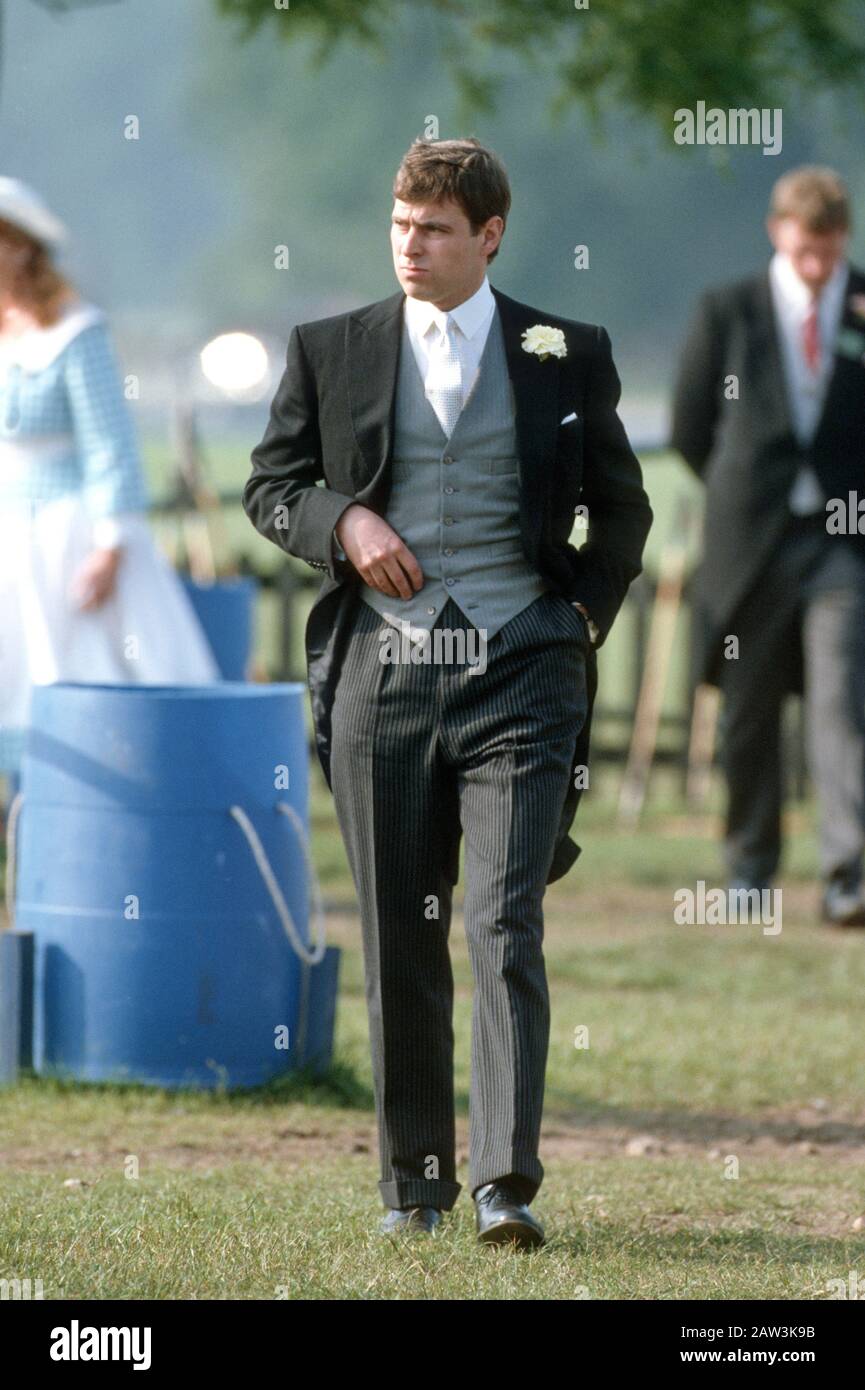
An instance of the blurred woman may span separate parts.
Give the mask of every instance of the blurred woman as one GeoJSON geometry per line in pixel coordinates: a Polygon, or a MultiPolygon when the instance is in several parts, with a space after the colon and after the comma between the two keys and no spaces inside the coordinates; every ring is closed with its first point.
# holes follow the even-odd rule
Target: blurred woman
{"type": "Polygon", "coordinates": [[[154,543],[144,514],[149,501],[136,439],[104,313],[79,295],[54,264],[53,253],[66,239],[66,230],[32,189],[17,179],[0,177],[0,772],[17,781],[33,685],[65,681],[93,683],[198,684],[220,679],[214,657],[179,578],[154,543]]]}

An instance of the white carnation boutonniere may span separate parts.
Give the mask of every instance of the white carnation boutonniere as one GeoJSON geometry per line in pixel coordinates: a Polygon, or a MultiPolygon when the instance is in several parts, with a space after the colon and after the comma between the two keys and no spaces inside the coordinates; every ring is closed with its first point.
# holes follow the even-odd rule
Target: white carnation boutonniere
{"type": "Polygon", "coordinates": [[[549,325],[537,324],[523,331],[523,349],[538,356],[541,362],[551,355],[561,358],[565,357],[567,352],[564,334],[562,330],[549,325]]]}

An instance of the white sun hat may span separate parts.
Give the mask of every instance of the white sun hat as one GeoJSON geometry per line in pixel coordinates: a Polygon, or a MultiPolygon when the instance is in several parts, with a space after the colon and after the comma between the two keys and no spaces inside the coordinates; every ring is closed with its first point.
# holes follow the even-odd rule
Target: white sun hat
{"type": "Polygon", "coordinates": [[[13,177],[0,176],[0,217],[22,229],[39,241],[53,247],[58,247],[67,240],[68,232],[64,224],[52,213],[39,195],[30,187],[22,181],[13,177]]]}

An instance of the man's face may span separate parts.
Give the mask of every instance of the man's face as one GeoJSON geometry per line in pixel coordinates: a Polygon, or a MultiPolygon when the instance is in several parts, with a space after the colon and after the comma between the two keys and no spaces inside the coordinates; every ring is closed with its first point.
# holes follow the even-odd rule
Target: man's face
{"type": "Polygon", "coordinates": [[[823,289],[836,267],[845,255],[849,235],[847,231],[813,232],[794,217],[768,218],[767,227],[770,239],[776,250],[789,257],[800,280],[816,295],[823,289]]]}
{"type": "Polygon", "coordinates": [[[407,203],[397,199],[394,203],[391,221],[391,241],[395,271],[402,288],[408,296],[431,302],[443,310],[451,309],[471,296],[480,286],[486,273],[488,256],[498,245],[505,227],[502,218],[494,215],[473,235],[468,217],[456,202],[449,200],[432,203],[407,203]]]}

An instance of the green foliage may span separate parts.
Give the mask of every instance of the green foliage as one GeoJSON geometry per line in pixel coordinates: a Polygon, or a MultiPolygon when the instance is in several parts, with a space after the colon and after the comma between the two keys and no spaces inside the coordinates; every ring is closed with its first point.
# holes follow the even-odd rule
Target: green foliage
{"type": "Polygon", "coordinates": [[[722,5],[695,6],[692,0],[605,0],[595,6],[586,0],[384,0],[286,0],[287,9],[251,0],[214,0],[219,13],[239,22],[243,40],[265,28],[287,43],[311,38],[319,63],[343,41],[356,42],[385,54],[393,52],[399,20],[409,7],[432,17],[452,80],[467,109],[490,112],[502,90],[497,68],[503,54],[515,54],[553,82],[549,89],[553,112],[581,105],[598,124],[609,111],[641,114],[666,128],[673,110],[701,99],[718,107],[777,107],[792,99],[800,106],[803,92],[832,89],[859,92],[865,71],[865,47],[858,37],[863,31],[863,0],[839,0],[824,9],[807,0],[728,0],[722,5]]]}

